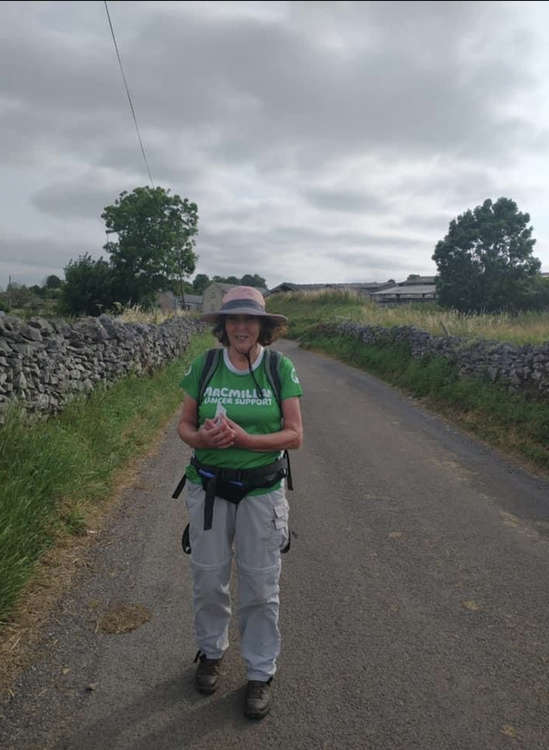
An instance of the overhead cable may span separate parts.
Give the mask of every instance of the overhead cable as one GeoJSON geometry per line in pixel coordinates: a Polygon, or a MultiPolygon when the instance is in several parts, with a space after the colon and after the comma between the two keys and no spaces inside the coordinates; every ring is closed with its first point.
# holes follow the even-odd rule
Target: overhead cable
{"type": "Polygon", "coordinates": [[[123,67],[109,11],[107,3],[107,0],[104,0],[105,9],[115,49],[122,77],[134,122],[138,140],[149,178],[151,184],[154,190],[155,187],[151,172],[138,126],[136,115],[123,67]]]}

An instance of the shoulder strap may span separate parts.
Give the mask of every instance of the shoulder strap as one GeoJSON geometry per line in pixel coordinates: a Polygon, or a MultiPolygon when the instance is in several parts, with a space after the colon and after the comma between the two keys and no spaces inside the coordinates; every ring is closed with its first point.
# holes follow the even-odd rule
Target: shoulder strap
{"type": "Polygon", "coordinates": [[[281,383],[279,371],[279,366],[282,356],[280,352],[266,348],[264,350],[264,359],[265,371],[270,385],[272,389],[278,404],[281,406],[281,383]]]}
{"type": "Polygon", "coordinates": [[[208,350],[207,352],[203,368],[200,376],[197,403],[197,407],[200,405],[206,388],[214,373],[219,363],[222,353],[222,349],[218,348],[208,350]]]}
{"type": "MultiPolygon", "coordinates": [[[[281,389],[281,382],[279,370],[279,366],[283,355],[278,351],[265,348],[264,353],[264,358],[265,370],[270,384],[279,406],[282,414],[281,389]]],[[[286,460],[287,472],[287,486],[289,490],[293,490],[293,484],[291,470],[289,451],[285,450],[283,455],[286,460]]],[[[288,552],[290,545],[290,540],[288,543],[283,552],[288,552]]]]}

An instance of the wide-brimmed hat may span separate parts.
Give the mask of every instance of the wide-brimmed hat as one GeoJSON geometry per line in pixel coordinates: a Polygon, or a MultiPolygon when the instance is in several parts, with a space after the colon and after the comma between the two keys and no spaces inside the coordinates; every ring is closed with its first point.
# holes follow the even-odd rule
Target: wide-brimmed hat
{"type": "Polygon", "coordinates": [[[229,289],[223,298],[221,307],[218,311],[202,314],[200,319],[209,322],[215,322],[219,316],[226,315],[235,315],[242,314],[260,317],[264,318],[268,318],[280,324],[288,321],[285,315],[270,313],[265,310],[265,301],[263,296],[259,290],[253,287],[247,286],[239,286],[229,289]]]}

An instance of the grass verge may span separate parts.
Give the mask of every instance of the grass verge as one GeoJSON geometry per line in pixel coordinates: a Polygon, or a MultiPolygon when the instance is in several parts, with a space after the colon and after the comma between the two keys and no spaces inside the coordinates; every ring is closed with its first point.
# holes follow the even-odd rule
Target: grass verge
{"type": "Polygon", "coordinates": [[[145,454],[160,429],[174,413],[183,396],[178,384],[189,361],[212,344],[211,335],[194,336],[186,355],[148,377],[128,377],[107,388],[98,388],[90,396],[73,400],[60,415],[44,421],[29,422],[20,411],[13,410],[0,430],[0,621],[5,621],[41,555],[64,536],[86,534],[86,515],[112,492],[120,474],[132,460],[145,454]]]}
{"type": "Polygon", "coordinates": [[[379,376],[390,383],[423,400],[425,404],[471,431],[487,442],[516,457],[527,460],[530,465],[545,472],[549,471],[549,401],[538,396],[510,393],[507,389],[488,380],[459,376],[457,368],[441,357],[427,357],[421,360],[413,358],[407,347],[365,345],[354,337],[330,334],[321,326],[309,329],[301,338],[301,345],[306,348],[320,351],[379,376]]]}

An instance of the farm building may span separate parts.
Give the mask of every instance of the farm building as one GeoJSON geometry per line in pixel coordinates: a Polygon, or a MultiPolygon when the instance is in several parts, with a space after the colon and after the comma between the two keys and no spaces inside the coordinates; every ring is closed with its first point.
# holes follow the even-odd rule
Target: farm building
{"type": "Polygon", "coordinates": [[[377,302],[385,304],[400,304],[404,303],[432,301],[436,299],[436,288],[434,276],[422,276],[413,274],[409,276],[407,280],[381,290],[373,292],[370,296],[377,302]]]}

